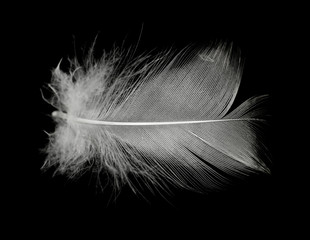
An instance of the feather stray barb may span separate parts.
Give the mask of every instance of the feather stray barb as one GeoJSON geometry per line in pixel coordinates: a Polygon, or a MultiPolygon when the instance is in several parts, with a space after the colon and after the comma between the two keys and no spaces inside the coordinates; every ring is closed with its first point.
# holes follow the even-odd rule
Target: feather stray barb
{"type": "Polygon", "coordinates": [[[242,64],[239,54],[232,54],[232,45],[220,44],[214,48],[198,49],[187,48],[178,53],[166,52],[153,57],[141,56],[135,59],[129,59],[115,51],[102,57],[99,61],[95,61],[90,55],[83,66],[74,60],[69,74],[62,71],[59,66],[54,70],[50,86],[53,94],[50,103],[58,109],[51,114],[57,123],[55,132],[50,134],[50,139],[47,149],[47,157],[44,167],[57,166],[59,171],[73,176],[90,166],[97,172],[108,172],[114,179],[115,187],[119,188],[126,182],[135,191],[129,174],[139,177],[156,186],[163,187],[167,183],[188,189],[196,190],[220,188],[223,184],[229,181],[229,176],[241,177],[254,172],[269,172],[266,162],[270,160],[266,146],[260,141],[261,125],[265,122],[263,104],[267,99],[267,95],[252,97],[233,110],[231,108],[240,85],[242,70],[242,64]]]}

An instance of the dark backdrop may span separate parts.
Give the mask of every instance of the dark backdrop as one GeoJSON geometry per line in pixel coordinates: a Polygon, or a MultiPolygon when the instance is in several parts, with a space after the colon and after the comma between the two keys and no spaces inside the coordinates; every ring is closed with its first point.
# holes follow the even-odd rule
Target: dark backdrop
{"type": "MultiPolygon", "coordinates": [[[[139,231],[147,226],[152,229],[172,228],[173,223],[177,223],[176,232],[181,232],[190,226],[205,231],[218,227],[223,231],[229,226],[237,227],[237,231],[254,228],[258,232],[264,232],[275,227],[280,220],[285,222],[285,215],[283,211],[283,197],[289,184],[285,177],[285,159],[277,141],[278,124],[277,119],[279,109],[278,88],[280,79],[279,69],[284,69],[279,60],[283,57],[282,50],[286,24],[273,11],[263,8],[256,12],[254,7],[236,12],[227,10],[228,14],[219,8],[201,9],[197,6],[197,12],[185,6],[182,11],[158,10],[149,15],[147,11],[134,6],[134,10],[107,6],[98,10],[96,6],[90,7],[77,11],[52,5],[47,8],[51,11],[45,11],[43,6],[39,11],[34,10],[25,12],[14,25],[8,27],[9,31],[7,39],[14,47],[10,50],[12,74],[21,73],[12,83],[22,100],[18,102],[18,122],[16,126],[18,137],[11,140],[11,156],[17,157],[16,164],[10,173],[10,196],[14,196],[10,206],[12,213],[12,222],[30,223],[34,229],[51,228],[67,228],[66,224],[76,223],[75,228],[83,228],[87,225],[99,224],[100,228],[95,229],[107,231],[106,221],[121,230],[123,226],[133,225],[132,231],[139,231]],[[40,89],[50,81],[52,69],[63,59],[63,68],[68,67],[66,59],[76,55],[82,58],[96,37],[95,55],[100,56],[103,49],[108,50],[121,45],[129,46],[137,44],[137,52],[165,50],[169,48],[180,49],[189,44],[202,45],[211,41],[222,40],[232,42],[240,49],[245,60],[245,66],[242,82],[237,101],[241,102],[254,94],[271,94],[270,108],[273,115],[268,140],[273,157],[272,175],[252,177],[224,192],[205,195],[178,190],[166,199],[151,193],[144,193],[147,200],[134,194],[125,186],[116,199],[110,197],[112,193],[109,187],[101,193],[87,173],[79,179],[73,181],[59,175],[54,176],[52,171],[44,172],[40,171],[45,155],[39,151],[47,144],[48,139],[44,132],[53,130],[53,122],[49,115],[54,109],[42,100],[40,89]]],[[[153,9],[151,4],[147,9],[153,9]]]]}

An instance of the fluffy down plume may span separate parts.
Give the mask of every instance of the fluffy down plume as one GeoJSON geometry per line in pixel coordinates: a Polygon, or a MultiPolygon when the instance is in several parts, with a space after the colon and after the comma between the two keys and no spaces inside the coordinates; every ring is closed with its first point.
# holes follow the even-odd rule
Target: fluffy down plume
{"type": "Polygon", "coordinates": [[[219,188],[228,180],[229,176],[240,177],[257,172],[269,172],[266,162],[268,155],[267,149],[261,139],[261,126],[265,122],[263,104],[268,99],[266,95],[253,97],[247,100],[235,109],[231,109],[240,84],[242,69],[240,55],[232,52],[232,45],[220,44],[212,48],[200,49],[186,48],[178,53],[170,51],[152,57],[142,56],[134,59],[117,51],[106,54],[99,60],[94,60],[91,52],[82,66],[76,61],[71,61],[71,72],[65,73],[58,67],[54,70],[52,80],[49,85],[53,95],[49,102],[57,109],[52,115],[56,123],[55,133],[49,134],[50,140],[47,148],[47,157],[44,167],[56,166],[59,172],[73,176],[89,168],[96,172],[106,172],[114,179],[115,187],[119,188],[125,183],[135,190],[132,179],[140,178],[147,184],[162,187],[167,183],[188,189],[197,190],[219,188]]]}

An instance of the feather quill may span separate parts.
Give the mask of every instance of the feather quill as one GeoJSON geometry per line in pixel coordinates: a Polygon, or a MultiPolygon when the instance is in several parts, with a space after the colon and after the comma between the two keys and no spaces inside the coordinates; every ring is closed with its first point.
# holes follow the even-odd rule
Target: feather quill
{"type": "Polygon", "coordinates": [[[252,97],[233,110],[231,108],[239,88],[242,71],[242,62],[239,54],[232,51],[232,45],[223,43],[216,46],[203,49],[186,48],[177,53],[170,51],[152,57],[144,56],[132,59],[116,51],[105,55],[99,60],[95,61],[91,52],[82,66],[76,61],[72,61],[71,71],[67,74],[60,69],[60,63],[53,72],[52,80],[49,86],[53,93],[50,103],[57,109],[52,115],[57,124],[54,133],[49,134],[50,140],[46,149],[47,155],[44,167],[56,166],[60,172],[73,176],[90,167],[97,172],[106,171],[113,177],[116,189],[126,183],[136,190],[130,176],[139,177],[155,186],[163,186],[167,182],[177,186],[195,190],[219,188],[232,176],[242,177],[254,172],[270,173],[266,163],[269,159],[266,147],[260,139],[262,125],[265,121],[263,103],[267,100],[267,95],[252,97]]]}

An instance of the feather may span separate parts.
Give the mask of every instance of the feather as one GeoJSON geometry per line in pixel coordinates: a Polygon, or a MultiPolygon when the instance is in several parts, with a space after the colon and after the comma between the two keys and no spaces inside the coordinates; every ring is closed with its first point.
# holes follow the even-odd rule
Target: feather
{"type": "Polygon", "coordinates": [[[235,109],[231,109],[239,88],[242,72],[242,63],[240,54],[234,51],[231,44],[223,44],[203,49],[186,48],[179,52],[168,51],[152,57],[144,55],[134,59],[119,51],[104,54],[100,60],[94,60],[92,50],[82,66],[77,60],[71,61],[71,70],[68,74],[60,70],[60,63],[53,72],[52,80],[49,86],[53,94],[50,103],[58,110],[51,113],[57,124],[54,133],[49,134],[49,142],[46,149],[47,155],[44,167],[57,166],[57,170],[72,177],[89,168],[97,172],[107,172],[113,177],[116,189],[127,183],[135,191],[135,187],[131,176],[141,178],[148,185],[163,187],[167,183],[184,188],[199,191],[203,189],[219,189],[229,181],[230,177],[241,177],[258,172],[270,173],[266,163],[270,160],[267,149],[261,139],[261,129],[265,121],[263,103],[267,101],[268,95],[251,97],[235,109]]]}

